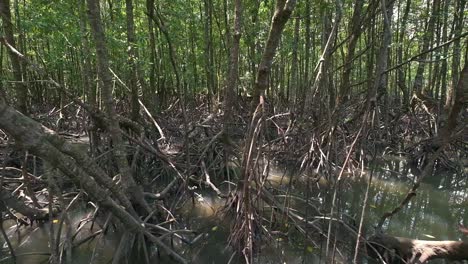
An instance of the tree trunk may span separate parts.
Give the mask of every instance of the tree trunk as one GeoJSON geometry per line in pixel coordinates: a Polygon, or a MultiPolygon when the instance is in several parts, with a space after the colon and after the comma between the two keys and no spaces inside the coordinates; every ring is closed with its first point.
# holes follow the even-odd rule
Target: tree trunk
{"type": "Polygon", "coordinates": [[[299,17],[296,17],[294,25],[294,37],[292,45],[292,62],[291,69],[290,80],[288,88],[288,92],[289,110],[293,113],[296,103],[296,96],[299,90],[298,87],[300,86],[298,70],[298,55],[299,35],[300,21],[299,17]]]}
{"type": "Polygon", "coordinates": [[[213,42],[212,25],[213,21],[212,6],[213,5],[212,0],[203,0],[204,6],[205,22],[204,27],[205,49],[204,55],[205,61],[205,68],[207,84],[208,94],[208,104],[211,112],[213,106],[214,100],[215,86],[214,59],[213,42]]]}
{"type": "MultiPolygon", "coordinates": [[[[336,100],[334,87],[332,85],[332,75],[328,73],[331,66],[332,68],[332,62],[330,61],[333,47],[338,33],[338,29],[342,18],[342,1],[336,1],[336,15],[332,26],[330,29],[331,16],[330,12],[323,10],[324,12],[322,15],[323,20],[322,43],[322,53],[314,70],[315,78],[310,93],[306,93],[304,111],[308,112],[312,110],[313,102],[316,93],[323,93],[328,92],[328,109],[332,110],[336,100]],[[324,89],[317,90],[320,86],[324,89]]],[[[319,95],[320,100],[326,96],[324,93],[322,96],[319,95]]],[[[319,111],[324,110],[320,106],[319,111]]],[[[327,114],[331,113],[327,110],[327,114]]]]}
{"type": "Polygon", "coordinates": [[[387,84],[387,73],[385,73],[388,63],[388,55],[391,42],[391,25],[393,10],[393,0],[389,6],[385,6],[385,1],[383,1],[381,6],[382,6],[384,21],[383,34],[382,41],[376,64],[375,77],[374,83],[368,94],[368,106],[373,103],[377,103],[377,98],[383,95],[387,92],[386,88],[387,84]]]}
{"type": "Polygon", "coordinates": [[[362,9],[364,1],[362,0],[356,0],[354,6],[354,10],[353,14],[349,28],[350,34],[346,57],[344,63],[344,68],[342,78],[342,80],[337,98],[336,106],[339,106],[342,102],[346,102],[349,92],[351,71],[354,58],[355,49],[362,31],[361,30],[361,19],[362,9]]]}
{"type": "Polygon", "coordinates": [[[127,40],[128,48],[127,46],[128,58],[128,62],[130,70],[129,86],[131,93],[131,116],[133,121],[139,120],[140,116],[139,94],[138,73],[138,52],[136,40],[135,31],[133,9],[133,0],[126,0],[126,16],[127,36],[127,40]]]}
{"type": "MultiPolygon", "coordinates": [[[[403,60],[403,45],[404,37],[406,34],[406,26],[408,19],[410,9],[411,5],[411,0],[407,0],[401,24],[400,26],[400,30],[398,38],[397,59],[397,64],[400,64],[403,60]]],[[[404,69],[400,68],[398,69],[397,70],[397,84],[403,95],[403,107],[406,108],[409,106],[409,93],[408,88],[405,82],[405,76],[404,69]]]]}
{"type": "MultiPolygon", "coordinates": [[[[4,76],[3,60],[4,50],[4,46],[2,45],[0,45],[0,76],[4,76]]],[[[7,95],[1,82],[0,83],[0,96],[4,98],[7,98],[7,95]]]]}
{"type": "MultiPolygon", "coordinates": [[[[428,23],[424,33],[421,48],[421,52],[425,51],[429,49],[434,34],[435,22],[439,12],[440,0],[434,0],[432,4],[432,8],[428,23]]],[[[414,82],[413,86],[413,90],[416,95],[419,96],[423,93],[423,76],[425,67],[426,59],[428,54],[425,53],[419,57],[420,62],[419,62],[414,82]]]]}
{"type": "Polygon", "coordinates": [[[234,109],[234,105],[236,98],[236,93],[238,76],[239,68],[239,55],[241,32],[241,27],[242,5],[241,0],[235,0],[235,9],[234,28],[232,36],[232,41],[229,60],[228,70],[228,77],[226,85],[225,98],[224,120],[224,124],[225,132],[229,133],[230,129],[229,128],[230,124],[232,121],[232,112],[234,109]]]}
{"type": "Polygon", "coordinates": [[[311,50],[312,42],[313,38],[311,32],[311,0],[306,0],[305,5],[305,44],[304,61],[305,59],[304,66],[304,78],[303,83],[301,87],[301,95],[299,109],[301,112],[304,108],[306,95],[308,88],[310,76],[309,77],[310,65],[311,50]]]}
{"type": "Polygon", "coordinates": [[[260,97],[264,97],[264,92],[268,89],[269,85],[269,77],[275,54],[280,41],[282,32],[296,4],[296,0],[277,0],[276,8],[275,13],[273,17],[271,26],[269,32],[267,42],[263,53],[262,58],[257,71],[256,80],[253,93],[253,99],[251,108],[253,112],[260,101],[260,97]]]}
{"type": "MultiPolygon", "coordinates": [[[[255,0],[255,4],[251,10],[251,21],[250,19],[251,26],[247,27],[246,28],[246,41],[248,44],[248,50],[250,62],[249,65],[249,69],[251,73],[255,73],[257,69],[256,65],[257,61],[257,46],[258,48],[257,38],[251,36],[255,36],[258,32],[256,31],[257,29],[259,12],[261,0],[255,0]]],[[[256,75],[252,75],[251,82],[252,87],[255,87],[256,79],[255,80],[256,75]]]]}
{"type": "Polygon", "coordinates": [[[157,108],[150,104],[152,98],[155,98],[156,86],[156,67],[157,63],[156,58],[156,40],[154,30],[154,24],[152,18],[154,15],[154,0],[146,0],[146,10],[148,13],[148,30],[149,38],[150,60],[149,83],[149,87],[143,90],[143,100],[146,106],[153,110],[157,108]]]}
{"type": "MultiPolygon", "coordinates": [[[[451,69],[452,71],[452,85],[448,87],[446,100],[444,108],[449,110],[452,105],[454,100],[454,90],[457,85],[458,78],[459,72],[461,52],[460,51],[460,39],[454,40],[453,49],[453,53],[451,69]]],[[[455,24],[454,31],[454,37],[458,36],[462,33],[463,27],[464,15],[465,5],[467,1],[465,0],[458,0],[457,2],[458,8],[455,14],[453,23],[455,24]]]]}
{"type": "Polygon", "coordinates": [[[116,114],[112,92],[112,77],[109,68],[108,50],[105,39],[105,35],[100,16],[100,8],[98,0],[87,0],[88,8],[88,14],[90,22],[92,34],[94,39],[96,50],[98,74],[102,84],[101,89],[105,111],[109,119],[108,128],[108,132],[114,147],[113,155],[116,161],[121,177],[122,184],[124,189],[129,195],[133,201],[137,203],[145,209],[149,214],[151,210],[143,198],[141,187],[137,186],[133,178],[130,166],[129,166],[118,121],[116,118],[116,114]]]}
{"type": "MultiPolygon", "coordinates": [[[[186,111],[186,101],[187,99],[185,87],[182,87],[181,83],[181,79],[177,62],[176,51],[172,43],[173,43],[169,33],[166,27],[161,15],[158,10],[155,10],[154,15],[151,19],[155,22],[158,28],[164,36],[167,42],[168,46],[170,62],[176,78],[176,88],[180,99],[180,103],[182,115],[184,126],[184,146],[187,151],[189,147],[188,142],[188,121],[186,111]]],[[[186,155],[186,164],[188,165],[190,162],[190,155],[186,155]]]]}
{"type": "MultiPolygon", "coordinates": [[[[28,92],[27,87],[23,81],[23,75],[20,62],[18,56],[10,48],[9,50],[10,59],[12,66],[13,74],[15,82],[15,87],[19,110],[25,114],[28,114],[27,97],[28,92]]],[[[5,35],[5,39],[8,44],[13,48],[17,49],[16,43],[14,37],[12,19],[11,21],[10,0],[0,0],[0,16],[2,17],[3,25],[3,30],[5,35]]]]}
{"type": "MultiPolygon", "coordinates": [[[[448,66],[448,59],[443,59],[442,62],[440,69],[439,75],[441,76],[440,86],[440,95],[439,106],[441,106],[445,103],[446,99],[447,85],[447,74],[446,74],[448,66]]],[[[449,12],[450,0],[446,0],[444,3],[443,19],[442,26],[443,26],[442,33],[442,43],[444,43],[450,38],[448,35],[448,22],[449,12]]],[[[443,49],[442,56],[444,58],[448,58],[449,45],[445,45],[443,49]]],[[[436,95],[439,96],[439,94],[436,95]]]]}
{"type": "MultiPolygon", "coordinates": [[[[82,85],[86,100],[85,101],[93,108],[98,109],[99,107],[98,99],[97,94],[97,88],[96,84],[91,81],[94,75],[90,57],[91,56],[89,40],[88,41],[87,31],[88,33],[87,27],[86,4],[85,0],[80,0],[79,4],[80,22],[79,21],[81,40],[81,55],[82,59],[80,63],[82,80],[82,85]]],[[[91,155],[97,154],[97,150],[100,144],[100,136],[98,132],[96,124],[95,125],[96,120],[90,118],[88,126],[89,130],[90,146],[90,151],[91,155]]]]}
{"type": "MultiPolygon", "coordinates": [[[[447,140],[456,128],[457,126],[457,121],[458,115],[463,111],[464,105],[468,103],[468,39],[465,44],[466,45],[465,58],[465,64],[462,70],[455,89],[454,90],[453,101],[454,101],[452,106],[450,109],[446,125],[442,130],[439,137],[443,140],[447,140]]],[[[466,125],[466,119],[465,122],[466,125]]]]}

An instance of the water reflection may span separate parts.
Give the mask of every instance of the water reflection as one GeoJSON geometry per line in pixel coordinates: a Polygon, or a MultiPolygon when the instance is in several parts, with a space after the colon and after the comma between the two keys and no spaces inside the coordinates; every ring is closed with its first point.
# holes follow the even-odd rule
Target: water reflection
{"type": "MultiPolygon", "coordinates": [[[[456,231],[458,224],[464,220],[468,221],[467,210],[459,206],[461,201],[466,201],[466,192],[453,190],[448,185],[444,188],[440,188],[440,183],[449,182],[453,175],[449,174],[439,174],[432,177],[428,177],[417,190],[417,194],[403,210],[390,219],[386,227],[389,233],[398,236],[403,236],[422,239],[447,240],[445,239],[455,240],[460,239],[461,235],[456,231]]],[[[399,204],[405,196],[412,184],[411,180],[384,180],[378,178],[374,180],[370,190],[370,197],[373,197],[369,205],[369,213],[366,222],[371,225],[377,222],[379,217],[385,212],[391,210],[399,204]]],[[[363,190],[364,180],[352,183],[354,192],[347,194],[351,196],[363,197],[363,190]]]]}
{"type": "MultiPolygon", "coordinates": [[[[456,175],[440,173],[426,179],[419,188],[416,195],[406,207],[388,221],[385,227],[389,234],[427,240],[455,240],[462,239],[462,235],[457,231],[458,223],[468,224],[467,196],[465,179],[456,175]]],[[[195,192],[194,199],[187,201],[182,207],[177,218],[178,228],[194,229],[199,239],[193,245],[179,244],[175,239],[172,245],[193,263],[240,263],[238,256],[233,256],[233,252],[227,245],[231,218],[220,217],[219,211],[225,201],[208,191],[195,192]]],[[[369,199],[364,221],[365,234],[373,233],[373,227],[384,213],[399,205],[413,183],[413,176],[409,174],[404,165],[399,160],[390,162],[375,173],[369,192],[369,199]]],[[[274,236],[267,238],[268,244],[261,246],[255,263],[323,263],[323,252],[324,242],[305,240],[300,232],[291,227],[290,237],[274,236]]],[[[270,183],[281,201],[285,201],[286,197],[293,195],[307,199],[317,198],[314,202],[317,206],[317,210],[326,215],[330,209],[330,195],[328,182],[315,176],[302,175],[298,176],[275,168],[270,175],[270,183]],[[307,177],[313,177],[314,185],[309,194],[305,194],[307,177]]],[[[365,172],[362,177],[347,177],[344,183],[340,186],[338,198],[340,207],[337,217],[348,223],[351,221],[358,222],[361,212],[369,174],[365,172]]],[[[31,253],[49,253],[48,238],[49,224],[45,224],[40,227],[22,228],[17,232],[15,227],[5,226],[18,254],[31,253]]],[[[73,252],[73,263],[88,263],[96,242],[93,240],[73,252]]],[[[104,239],[103,263],[109,262],[118,243],[118,235],[110,233],[104,239]]],[[[19,256],[17,263],[46,263],[48,255],[19,256]]],[[[168,257],[153,252],[152,262],[163,263],[176,263],[168,257]]],[[[292,199],[287,203],[303,214],[306,207],[297,199],[292,199]]],[[[71,217],[75,227],[85,212],[78,212],[71,217]]],[[[4,242],[0,260],[9,254],[4,242]]],[[[352,258],[352,252],[344,252],[343,259],[352,258]]],[[[323,222],[323,230],[327,227],[328,222],[323,222]]],[[[308,218],[313,217],[310,209],[308,218]]],[[[306,232],[318,232],[312,229],[306,232]]],[[[345,259],[340,263],[348,263],[345,259]]]]}
{"type": "MultiPolygon", "coordinates": [[[[23,226],[17,227],[15,221],[9,220],[4,222],[3,226],[15,251],[17,264],[24,264],[47,263],[50,255],[49,235],[51,225],[54,225],[55,235],[58,228],[58,221],[35,224],[31,226],[23,226]]],[[[99,236],[74,248],[72,253],[73,259],[73,263],[81,264],[90,263],[91,258],[97,242],[99,241],[101,248],[95,257],[97,258],[94,263],[100,264],[109,263],[119,242],[119,235],[110,229],[105,234],[105,239],[99,239],[99,236]]],[[[90,222],[85,223],[80,232],[76,233],[80,220],[86,217],[90,212],[86,210],[77,209],[69,215],[72,228],[72,234],[76,234],[74,241],[81,241],[100,229],[98,223],[94,223],[94,225],[90,222]]],[[[14,263],[13,259],[11,259],[8,247],[6,243],[0,235],[0,240],[2,247],[0,253],[0,259],[1,263],[14,263]]],[[[66,224],[64,224],[61,235],[62,241],[65,237],[66,224]]]]}

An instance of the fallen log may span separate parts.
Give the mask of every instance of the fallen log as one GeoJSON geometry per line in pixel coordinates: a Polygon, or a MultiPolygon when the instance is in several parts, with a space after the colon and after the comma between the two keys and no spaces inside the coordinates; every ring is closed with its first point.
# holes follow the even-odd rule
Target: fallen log
{"type": "Polygon", "coordinates": [[[437,259],[445,259],[455,261],[468,260],[468,242],[460,241],[442,241],[420,240],[400,237],[396,237],[384,234],[379,234],[368,238],[367,249],[369,256],[377,260],[387,263],[396,264],[400,263],[415,264],[423,264],[430,260],[437,259]]]}

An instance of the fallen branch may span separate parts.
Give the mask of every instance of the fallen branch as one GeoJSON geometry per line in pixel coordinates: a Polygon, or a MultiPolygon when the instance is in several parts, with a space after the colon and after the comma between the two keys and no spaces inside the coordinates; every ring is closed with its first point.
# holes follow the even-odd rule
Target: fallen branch
{"type": "Polygon", "coordinates": [[[81,186],[86,193],[95,201],[110,211],[116,217],[120,220],[128,231],[143,234],[152,242],[159,246],[181,263],[187,263],[187,261],[167,245],[159,238],[150,233],[136,216],[134,211],[126,196],[120,192],[114,193],[116,197],[120,197],[119,201],[124,202],[125,209],[113,199],[105,188],[112,188],[111,191],[115,192],[115,185],[106,174],[102,174],[92,175],[98,172],[89,170],[89,166],[99,167],[84,155],[80,154],[71,146],[58,136],[50,132],[50,130],[31,119],[23,115],[11,107],[0,97],[0,128],[14,138],[16,144],[31,153],[45,160],[53,167],[59,169],[62,173],[70,178],[77,186],[81,186]]]}
{"type": "Polygon", "coordinates": [[[46,208],[38,208],[30,207],[23,203],[15,197],[8,192],[7,190],[0,186],[0,202],[8,208],[14,209],[16,211],[29,218],[29,220],[44,220],[48,219],[49,210],[46,208]]]}
{"type": "Polygon", "coordinates": [[[382,258],[386,263],[398,263],[419,264],[423,264],[430,260],[437,259],[445,259],[455,261],[468,260],[468,242],[458,241],[439,241],[419,240],[407,238],[390,236],[390,235],[381,234],[368,238],[368,252],[370,256],[376,259],[382,258]]]}

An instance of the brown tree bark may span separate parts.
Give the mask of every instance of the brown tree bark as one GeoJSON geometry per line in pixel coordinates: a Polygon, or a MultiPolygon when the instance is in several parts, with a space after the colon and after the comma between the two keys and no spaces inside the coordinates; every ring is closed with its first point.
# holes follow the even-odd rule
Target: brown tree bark
{"type": "MultiPolygon", "coordinates": [[[[397,64],[401,63],[403,60],[403,41],[406,34],[406,27],[408,19],[411,6],[411,0],[406,0],[406,4],[403,16],[401,20],[400,31],[398,36],[398,40],[399,44],[397,48],[397,64]]],[[[408,88],[405,82],[405,71],[401,68],[397,68],[397,84],[403,95],[403,107],[406,108],[409,106],[409,93],[408,88]]]]}
{"type": "MultiPolygon", "coordinates": [[[[441,100],[440,106],[446,102],[447,84],[448,75],[446,74],[448,66],[448,60],[446,59],[442,61],[439,73],[441,77],[440,85],[437,88],[436,96],[438,96],[439,94],[438,90],[440,89],[440,102],[441,100]]],[[[449,0],[443,1],[443,21],[441,22],[442,26],[442,36],[441,40],[443,44],[448,41],[447,40],[451,39],[453,31],[449,36],[448,28],[449,8],[451,4],[449,0]]],[[[448,45],[444,47],[441,55],[444,59],[448,57],[449,47],[448,45]]]]}
{"type": "MultiPolygon", "coordinates": [[[[342,1],[335,1],[336,9],[336,13],[333,23],[331,27],[331,12],[327,12],[324,8],[322,16],[324,28],[322,32],[322,46],[321,48],[322,52],[314,70],[315,78],[312,83],[311,92],[305,94],[305,99],[304,112],[309,112],[313,110],[314,99],[316,98],[315,94],[328,92],[328,109],[323,109],[319,106],[319,111],[323,111],[323,113],[320,112],[319,115],[325,114],[329,115],[331,111],[327,111],[334,108],[335,101],[336,101],[334,88],[333,86],[333,75],[329,72],[332,67],[331,55],[334,46],[342,16],[342,1]],[[323,89],[318,90],[319,86],[323,89]]],[[[319,100],[326,97],[326,95],[318,96],[319,100]]]]}
{"type": "Polygon", "coordinates": [[[204,52],[205,68],[206,78],[208,93],[208,104],[210,111],[213,110],[214,96],[216,92],[216,84],[214,55],[213,40],[213,4],[212,0],[203,0],[205,21],[204,22],[204,33],[205,43],[204,52]]]}
{"type": "MultiPolygon", "coordinates": [[[[442,130],[439,137],[443,140],[448,140],[449,137],[457,127],[457,121],[458,115],[462,112],[463,108],[468,102],[468,39],[465,44],[466,45],[465,58],[465,63],[463,68],[460,74],[457,85],[454,90],[453,100],[453,104],[449,112],[446,126],[442,130]]],[[[465,122],[466,125],[466,119],[465,122]]]]}
{"type": "Polygon", "coordinates": [[[273,61],[281,36],[282,31],[294,8],[296,1],[292,0],[277,0],[276,9],[264,52],[257,72],[257,76],[254,91],[254,97],[252,103],[252,118],[246,135],[245,146],[242,159],[241,172],[240,178],[243,180],[237,185],[236,195],[231,199],[230,204],[237,209],[235,213],[236,217],[235,224],[231,227],[232,233],[229,240],[230,244],[240,249],[245,258],[246,262],[251,263],[253,259],[255,234],[258,228],[256,225],[256,209],[253,203],[255,199],[255,191],[250,187],[252,182],[258,182],[257,176],[252,168],[254,165],[259,153],[257,147],[259,136],[265,122],[264,108],[264,93],[268,86],[269,75],[273,61]]]}
{"type": "Polygon", "coordinates": [[[155,29],[152,17],[154,17],[154,0],[146,0],[146,10],[148,13],[148,30],[149,38],[150,60],[149,83],[149,87],[143,90],[143,102],[151,109],[153,110],[157,108],[152,104],[148,103],[151,102],[151,98],[155,98],[156,86],[156,67],[157,63],[156,58],[156,39],[154,29],[155,29]]]}
{"type": "Polygon", "coordinates": [[[139,88],[140,84],[138,82],[139,71],[138,68],[138,52],[135,33],[134,17],[133,12],[133,0],[126,0],[126,16],[127,36],[127,40],[128,48],[127,46],[129,68],[130,68],[129,86],[131,94],[131,114],[132,120],[136,121],[140,119],[139,88]]]}
{"type": "Polygon", "coordinates": [[[232,118],[234,107],[233,108],[236,98],[236,93],[238,76],[239,68],[239,54],[241,33],[242,11],[242,4],[241,0],[235,0],[235,9],[234,28],[232,36],[232,41],[230,51],[228,76],[226,86],[225,96],[224,101],[225,101],[224,114],[224,122],[225,134],[230,132],[229,126],[232,121],[232,118]]]}
{"type": "MultiPolygon", "coordinates": [[[[425,51],[429,49],[434,34],[435,22],[439,12],[440,0],[434,0],[432,3],[432,8],[428,23],[424,33],[421,45],[421,51],[425,51]]],[[[426,59],[428,54],[424,53],[420,58],[420,60],[414,82],[413,86],[413,90],[416,95],[419,96],[423,93],[423,76],[425,67],[426,59]]]]}
{"type": "Polygon", "coordinates": [[[341,103],[346,101],[349,92],[351,71],[352,67],[352,63],[354,59],[355,49],[362,31],[361,30],[361,17],[364,0],[356,0],[354,5],[354,9],[353,14],[349,28],[350,34],[346,57],[344,63],[344,67],[341,84],[339,90],[336,102],[336,106],[339,106],[341,103]]]}
{"type": "Polygon", "coordinates": [[[263,53],[262,58],[257,71],[256,80],[253,92],[253,98],[251,112],[253,112],[260,101],[260,97],[264,97],[264,92],[268,89],[269,85],[269,77],[275,54],[281,38],[282,32],[296,4],[296,0],[277,0],[275,12],[273,17],[271,26],[269,32],[267,42],[263,53]]]}
{"type": "Polygon", "coordinates": [[[306,0],[305,3],[305,40],[304,63],[304,77],[303,82],[301,88],[301,97],[297,100],[301,103],[298,107],[299,111],[302,111],[304,108],[306,95],[307,93],[310,76],[309,77],[310,65],[310,58],[312,43],[311,39],[313,39],[311,28],[311,0],[306,0]]]}
{"type": "MultiPolygon", "coordinates": [[[[81,42],[81,55],[80,68],[82,83],[83,90],[86,98],[85,102],[94,109],[98,109],[98,105],[97,86],[90,80],[94,80],[93,66],[91,62],[91,52],[88,33],[88,23],[86,12],[86,0],[80,0],[78,4],[79,13],[80,17],[79,22],[81,42]]],[[[97,150],[100,144],[100,136],[97,128],[99,124],[96,124],[97,120],[90,118],[89,122],[87,125],[90,141],[90,151],[91,155],[97,154],[97,150]]],[[[88,111],[88,115],[93,116],[88,111]]]]}
{"type": "Polygon", "coordinates": [[[387,73],[384,71],[387,69],[388,61],[388,55],[391,42],[391,25],[393,10],[393,0],[387,7],[384,0],[381,5],[384,24],[382,40],[379,54],[378,54],[377,58],[374,83],[371,89],[369,89],[367,96],[367,100],[368,108],[372,103],[376,103],[378,97],[379,97],[387,92],[386,88],[387,84],[387,73]]]}
{"type": "Polygon", "coordinates": [[[300,20],[297,16],[294,22],[294,36],[292,46],[292,61],[290,78],[289,79],[288,92],[289,110],[293,112],[295,108],[296,104],[296,97],[299,90],[298,87],[300,87],[298,68],[298,52],[299,38],[300,20]]]}
{"type": "Polygon", "coordinates": [[[105,37],[105,35],[100,16],[100,11],[99,0],[87,0],[88,12],[88,16],[90,21],[91,29],[96,48],[98,75],[102,85],[101,87],[103,103],[107,115],[109,120],[108,127],[108,132],[114,147],[113,155],[116,161],[121,177],[123,188],[128,193],[132,200],[140,205],[150,214],[151,210],[143,197],[143,193],[141,187],[136,184],[133,178],[130,166],[129,166],[118,121],[116,117],[116,112],[114,106],[114,102],[112,92],[112,77],[109,66],[108,52],[105,37]]]}
{"type": "MultiPolygon", "coordinates": [[[[0,47],[0,76],[4,76],[3,62],[4,48],[2,44],[0,47]]],[[[4,98],[7,98],[7,96],[2,83],[0,81],[0,96],[4,98]]]]}
{"type": "MultiPolygon", "coordinates": [[[[27,101],[27,93],[28,95],[27,87],[23,81],[23,75],[21,66],[20,61],[17,55],[9,49],[9,54],[12,67],[15,84],[16,95],[18,99],[18,107],[21,112],[27,114],[28,110],[27,101]]],[[[16,43],[14,37],[12,19],[11,21],[10,0],[0,0],[0,15],[2,18],[3,25],[3,29],[5,36],[5,40],[14,48],[16,48],[16,43]]]]}
{"type": "MultiPolygon", "coordinates": [[[[249,23],[250,26],[245,28],[246,32],[246,40],[248,47],[249,65],[249,69],[251,73],[255,73],[257,70],[257,61],[256,57],[257,57],[258,42],[257,38],[251,37],[259,32],[257,30],[259,19],[259,13],[261,0],[256,0],[254,6],[249,10],[250,18],[249,23]]],[[[254,87],[256,81],[255,77],[257,76],[253,75],[251,82],[252,87],[254,87]]]]}
{"type": "MultiPolygon", "coordinates": [[[[453,53],[451,69],[452,71],[452,85],[448,87],[446,100],[444,108],[449,110],[454,102],[454,90],[457,84],[458,80],[459,71],[461,54],[460,39],[455,39],[453,46],[453,53]]],[[[454,38],[462,34],[464,17],[465,7],[467,0],[457,0],[457,10],[454,16],[454,38]]]]}
{"type": "Polygon", "coordinates": [[[93,76],[92,67],[90,59],[90,47],[87,35],[87,26],[86,9],[86,5],[85,0],[80,0],[79,4],[80,24],[79,22],[82,45],[82,55],[81,72],[83,85],[83,89],[86,94],[86,102],[93,107],[97,107],[97,102],[96,85],[93,85],[91,81],[93,76]]]}

